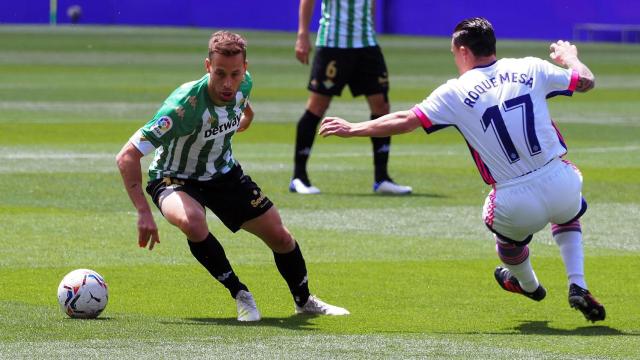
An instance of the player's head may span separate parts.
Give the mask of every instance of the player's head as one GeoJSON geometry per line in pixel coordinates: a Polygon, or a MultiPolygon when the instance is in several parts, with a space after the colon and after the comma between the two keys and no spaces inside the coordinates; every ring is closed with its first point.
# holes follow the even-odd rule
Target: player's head
{"type": "Polygon", "coordinates": [[[496,39],[492,24],[487,19],[480,17],[466,18],[457,24],[452,35],[452,40],[451,49],[453,53],[459,70],[462,73],[468,69],[469,64],[479,58],[493,57],[496,53],[496,39]]]}
{"type": "Polygon", "coordinates": [[[243,60],[246,60],[246,40],[241,35],[227,31],[218,31],[213,33],[209,41],[209,58],[213,58],[214,54],[218,54],[226,56],[234,56],[241,53],[243,60]]]}
{"type": "Polygon", "coordinates": [[[246,40],[240,35],[226,31],[219,31],[212,34],[209,43],[209,52],[208,56],[205,60],[205,67],[210,76],[209,81],[209,93],[214,102],[223,103],[228,102],[234,99],[246,72],[247,65],[246,56],[246,40]]]}

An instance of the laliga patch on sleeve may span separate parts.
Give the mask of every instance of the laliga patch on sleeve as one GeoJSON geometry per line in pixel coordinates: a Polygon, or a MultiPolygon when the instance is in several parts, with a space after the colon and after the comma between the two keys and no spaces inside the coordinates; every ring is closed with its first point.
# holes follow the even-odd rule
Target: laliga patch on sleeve
{"type": "Polygon", "coordinates": [[[155,123],[151,128],[151,132],[159,138],[163,136],[166,133],[172,128],[173,123],[172,119],[168,116],[163,116],[159,118],[158,118],[155,123]]]}

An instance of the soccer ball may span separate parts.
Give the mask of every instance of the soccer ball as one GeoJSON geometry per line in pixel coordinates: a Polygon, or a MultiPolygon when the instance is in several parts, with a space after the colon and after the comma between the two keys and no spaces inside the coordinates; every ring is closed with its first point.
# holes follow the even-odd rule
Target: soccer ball
{"type": "Polygon", "coordinates": [[[58,301],[62,311],[72,318],[96,318],[106,307],[108,300],[108,288],[106,283],[101,275],[94,271],[86,269],[77,269],[67,274],[62,280],[58,288],[58,301]]]}

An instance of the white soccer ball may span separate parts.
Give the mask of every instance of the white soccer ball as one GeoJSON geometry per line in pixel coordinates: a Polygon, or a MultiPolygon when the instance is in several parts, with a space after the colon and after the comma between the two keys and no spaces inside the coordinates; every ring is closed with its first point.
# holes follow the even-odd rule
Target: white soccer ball
{"type": "Polygon", "coordinates": [[[108,287],[103,277],[94,271],[86,269],[77,269],[67,274],[61,282],[58,288],[58,301],[62,311],[72,318],[96,318],[106,307],[108,300],[108,287]]]}

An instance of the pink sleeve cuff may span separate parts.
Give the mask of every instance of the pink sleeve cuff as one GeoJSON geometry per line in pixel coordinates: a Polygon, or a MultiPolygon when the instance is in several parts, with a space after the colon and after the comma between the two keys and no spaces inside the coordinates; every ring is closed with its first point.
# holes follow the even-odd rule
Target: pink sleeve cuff
{"type": "Polygon", "coordinates": [[[414,114],[419,118],[424,128],[429,128],[433,125],[429,118],[424,113],[417,105],[411,109],[414,114]]]}
{"type": "Polygon", "coordinates": [[[570,83],[568,89],[568,90],[573,92],[576,88],[578,83],[579,77],[579,75],[577,71],[576,70],[572,70],[572,73],[570,83]]]}

